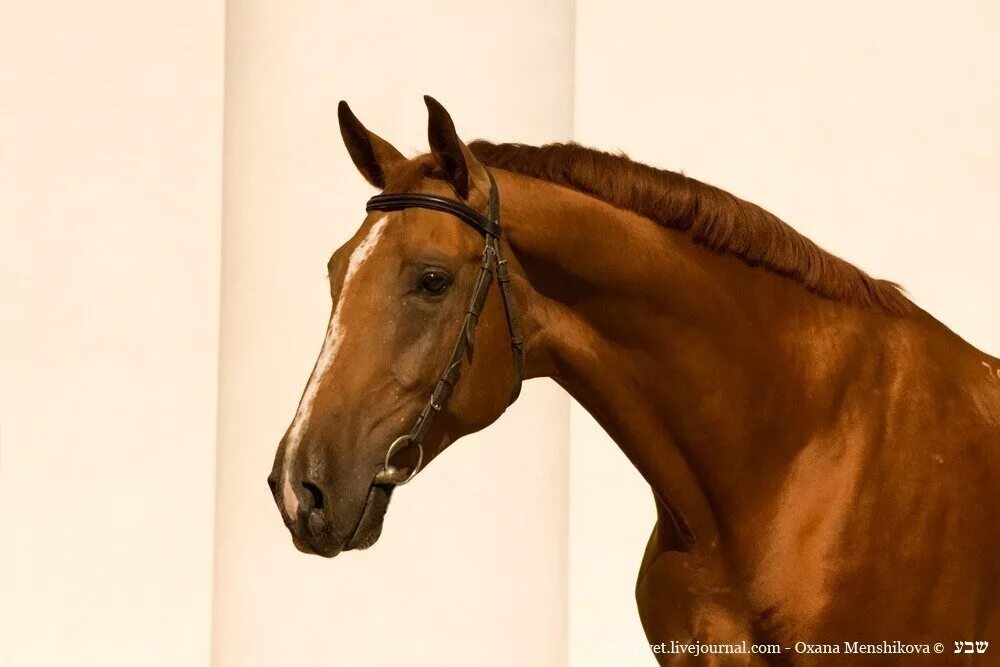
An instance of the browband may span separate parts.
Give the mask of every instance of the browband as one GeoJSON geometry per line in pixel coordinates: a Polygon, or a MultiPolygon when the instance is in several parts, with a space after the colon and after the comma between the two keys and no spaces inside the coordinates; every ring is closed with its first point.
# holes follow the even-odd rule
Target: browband
{"type": "Polygon", "coordinates": [[[501,231],[499,224],[489,219],[470,207],[461,202],[434,195],[421,193],[410,194],[385,194],[373,196],[367,203],[366,212],[379,211],[397,211],[410,208],[420,208],[438,211],[450,214],[462,220],[485,236],[500,237],[501,231]]]}

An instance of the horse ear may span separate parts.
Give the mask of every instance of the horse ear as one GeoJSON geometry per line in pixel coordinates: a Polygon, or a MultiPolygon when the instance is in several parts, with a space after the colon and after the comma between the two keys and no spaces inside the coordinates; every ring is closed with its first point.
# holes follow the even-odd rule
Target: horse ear
{"type": "Polygon", "coordinates": [[[392,165],[405,159],[397,149],[377,135],[367,130],[353,113],[345,101],[340,101],[338,108],[338,117],[342,136],[349,155],[359,171],[368,182],[379,189],[385,189],[385,173],[392,165]]]}
{"type": "Polygon", "coordinates": [[[425,95],[424,100],[427,106],[429,115],[428,135],[431,152],[445,173],[456,192],[461,198],[467,198],[474,185],[486,183],[487,177],[485,169],[459,137],[451,117],[445,108],[431,96],[425,95]]]}

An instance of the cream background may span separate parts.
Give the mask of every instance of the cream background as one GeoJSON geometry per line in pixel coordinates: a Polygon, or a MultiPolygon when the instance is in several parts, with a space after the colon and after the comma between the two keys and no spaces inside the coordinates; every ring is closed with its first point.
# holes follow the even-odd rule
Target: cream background
{"type": "Polygon", "coordinates": [[[89,2],[0,2],[0,472],[0,665],[104,665],[409,664],[652,665],[633,604],[634,576],[654,516],[647,487],[589,417],[546,380],[529,382],[520,402],[491,429],[458,443],[413,485],[398,491],[379,545],[329,562],[295,552],[265,489],[265,475],[318,351],[329,308],[323,263],[360,222],[369,189],[353,169],[338,137],[335,103],[348,98],[363,121],[407,153],[426,150],[424,92],[448,105],[463,136],[538,142],[574,138],[712,182],[763,205],[836,253],[907,287],[918,302],[983,350],[1000,354],[1000,311],[996,306],[1000,152],[1000,11],[993,2],[806,5],[785,0],[756,3],[553,2],[396,3],[380,9],[347,2],[89,2]]]}
{"type": "Polygon", "coordinates": [[[198,0],[143,2],[101,0],[97,2],[0,2],[0,665],[194,666],[207,664],[210,653],[214,480],[220,272],[223,3],[198,0]]]}

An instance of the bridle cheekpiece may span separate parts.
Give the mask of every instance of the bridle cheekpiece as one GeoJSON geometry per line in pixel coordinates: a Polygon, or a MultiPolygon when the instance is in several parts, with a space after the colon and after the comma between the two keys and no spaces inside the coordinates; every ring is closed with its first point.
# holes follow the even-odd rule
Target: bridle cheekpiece
{"type": "Polygon", "coordinates": [[[514,381],[510,404],[519,396],[523,375],[523,345],[510,283],[511,279],[507,261],[502,258],[500,240],[501,235],[499,194],[493,175],[486,169],[490,184],[490,190],[486,216],[461,201],[423,193],[383,194],[374,196],[367,202],[366,212],[381,211],[390,212],[413,208],[420,208],[447,213],[461,220],[481,234],[485,240],[480,269],[472,296],[450,358],[429,400],[419,414],[410,432],[397,438],[387,449],[382,468],[375,476],[375,484],[403,485],[413,479],[422,466],[424,457],[422,443],[431,425],[434,415],[445,407],[452,390],[459,378],[466,349],[472,347],[477,324],[495,274],[503,301],[513,354],[514,381]],[[418,450],[417,462],[408,475],[389,463],[391,456],[408,446],[416,446],[418,450]]]}

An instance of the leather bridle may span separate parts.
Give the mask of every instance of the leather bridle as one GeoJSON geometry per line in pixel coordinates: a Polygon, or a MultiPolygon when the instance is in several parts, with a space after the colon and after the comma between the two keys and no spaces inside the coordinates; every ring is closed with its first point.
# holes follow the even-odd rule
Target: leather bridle
{"type": "Polygon", "coordinates": [[[423,193],[385,194],[373,196],[366,204],[366,212],[379,211],[391,212],[412,208],[421,208],[447,213],[460,219],[481,234],[485,240],[480,269],[472,296],[450,358],[429,400],[418,416],[410,432],[397,438],[389,447],[385,456],[382,469],[376,475],[374,484],[402,485],[410,481],[421,468],[424,456],[422,443],[431,425],[434,415],[443,409],[461,373],[463,357],[467,348],[473,345],[476,327],[495,273],[505,308],[513,355],[514,383],[510,400],[512,404],[519,394],[523,377],[523,345],[510,282],[511,278],[507,262],[502,256],[500,242],[501,231],[499,194],[493,175],[486,169],[490,184],[490,191],[486,216],[460,201],[423,193]],[[389,463],[394,454],[408,446],[416,446],[418,450],[417,462],[408,475],[389,463]]]}

